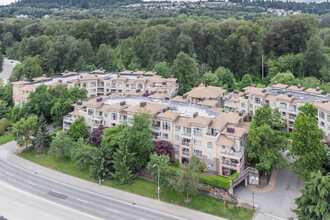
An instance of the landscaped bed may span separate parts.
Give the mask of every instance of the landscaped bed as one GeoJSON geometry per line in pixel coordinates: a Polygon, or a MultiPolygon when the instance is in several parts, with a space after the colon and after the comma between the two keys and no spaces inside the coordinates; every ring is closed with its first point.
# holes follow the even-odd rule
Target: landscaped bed
{"type": "MultiPolygon", "coordinates": [[[[255,210],[251,210],[240,207],[237,207],[233,204],[228,202],[225,208],[223,204],[223,200],[214,198],[206,195],[191,195],[191,202],[188,203],[184,202],[185,195],[177,192],[170,188],[161,187],[161,199],[162,201],[182,206],[203,212],[222,217],[230,219],[252,219],[255,210]]],[[[47,151],[41,152],[45,155],[41,157],[37,157],[40,153],[35,152],[33,148],[26,150],[19,154],[23,158],[55,170],[93,182],[98,182],[91,178],[89,169],[80,169],[69,159],[62,162],[60,158],[55,158],[49,155],[47,151]]],[[[117,185],[114,180],[108,179],[103,182],[104,185],[122,190],[155,199],[157,198],[157,183],[137,177],[132,185],[117,185]]]]}

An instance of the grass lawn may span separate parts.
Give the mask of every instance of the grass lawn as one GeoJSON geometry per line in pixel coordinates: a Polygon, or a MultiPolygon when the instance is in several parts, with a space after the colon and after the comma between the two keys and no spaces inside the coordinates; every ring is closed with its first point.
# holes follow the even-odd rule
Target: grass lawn
{"type": "MultiPolygon", "coordinates": [[[[227,203],[226,207],[223,206],[223,200],[214,198],[206,195],[191,195],[191,202],[187,203],[184,202],[185,195],[177,192],[170,188],[161,187],[161,194],[160,196],[162,201],[178,205],[225,218],[238,220],[239,219],[252,219],[255,210],[251,210],[240,207],[236,207],[227,203]]],[[[20,153],[21,157],[52,169],[74,176],[93,182],[98,182],[90,177],[90,173],[88,169],[81,169],[74,165],[74,163],[68,159],[63,162],[61,162],[59,158],[55,158],[49,155],[47,151],[43,152],[46,155],[42,157],[36,157],[37,153],[33,149],[29,149],[20,153]]],[[[138,177],[132,185],[117,185],[114,180],[106,180],[102,183],[104,185],[125,191],[137,194],[151,198],[157,199],[157,183],[147,180],[138,177]]]]}
{"type": "Polygon", "coordinates": [[[2,136],[0,136],[0,145],[6,144],[7,143],[13,140],[15,140],[15,137],[12,135],[8,133],[4,133],[4,135],[2,136]]]}

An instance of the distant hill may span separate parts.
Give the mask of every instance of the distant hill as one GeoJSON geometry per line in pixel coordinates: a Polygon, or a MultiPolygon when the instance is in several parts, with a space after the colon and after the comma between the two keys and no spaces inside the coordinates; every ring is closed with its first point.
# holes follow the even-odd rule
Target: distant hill
{"type": "Polygon", "coordinates": [[[143,2],[140,0],[22,0],[18,2],[17,1],[16,6],[21,7],[28,6],[32,7],[45,8],[52,8],[65,7],[88,8],[97,8],[108,5],[119,4],[123,5],[124,4],[129,4],[143,2]]]}

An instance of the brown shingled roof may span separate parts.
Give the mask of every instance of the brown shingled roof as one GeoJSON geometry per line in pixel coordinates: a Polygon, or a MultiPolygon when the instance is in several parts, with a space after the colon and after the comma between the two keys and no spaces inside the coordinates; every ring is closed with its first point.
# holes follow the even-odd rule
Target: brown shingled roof
{"type": "Polygon", "coordinates": [[[167,112],[160,113],[157,115],[159,118],[163,118],[170,119],[172,121],[174,121],[180,114],[179,112],[169,111],[165,111],[167,112]]]}
{"type": "Polygon", "coordinates": [[[193,88],[191,91],[190,91],[186,93],[188,96],[196,98],[207,98],[205,99],[213,98],[218,98],[216,97],[223,95],[227,91],[221,88],[222,87],[209,86],[205,86],[202,84],[198,87],[193,88]]]}
{"type": "Polygon", "coordinates": [[[197,116],[188,120],[190,121],[189,122],[193,124],[200,124],[205,127],[205,126],[209,125],[212,119],[212,118],[209,117],[197,116]]]}
{"type": "Polygon", "coordinates": [[[224,145],[230,147],[234,146],[235,142],[234,140],[228,138],[224,135],[220,135],[216,142],[217,145],[224,145]]]}

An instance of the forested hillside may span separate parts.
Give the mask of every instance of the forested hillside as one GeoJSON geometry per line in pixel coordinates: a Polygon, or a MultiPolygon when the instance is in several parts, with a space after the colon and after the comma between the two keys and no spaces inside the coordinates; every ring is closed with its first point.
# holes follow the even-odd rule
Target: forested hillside
{"type": "Polygon", "coordinates": [[[128,4],[141,2],[141,0],[24,0],[22,1],[17,3],[16,6],[19,7],[35,7],[48,8],[67,7],[71,7],[86,8],[84,9],[91,8],[97,8],[108,5],[119,4],[128,4]]]}
{"type": "Polygon", "coordinates": [[[304,14],[278,19],[271,19],[244,21],[229,19],[222,21],[211,20],[201,21],[192,20],[185,18],[151,19],[147,20],[129,19],[119,19],[108,21],[95,19],[87,20],[71,20],[61,21],[42,19],[7,19],[0,21],[0,33],[1,49],[8,57],[22,61],[22,65],[18,65],[11,80],[17,80],[25,77],[30,79],[43,74],[52,75],[57,74],[65,70],[86,70],[102,67],[110,71],[120,71],[124,68],[131,69],[157,70],[161,75],[168,76],[173,73],[178,77],[185,75],[181,82],[185,83],[189,74],[194,74],[196,81],[186,83],[188,88],[181,87],[180,93],[184,92],[202,80],[211,83],[218,80],[225,84],[226,79],[221,79],[221,74],[209,74],[217,71],[219,67],[228,68],[235,78],[227,86],[233,88],[242,78],[246,74],[250,74],[254,82],[267,85],[277,73],[290,71],[296,78],[313,77],[325,83],[330,82],[329,69],[329,58],[330,34],[329,23],[320,29],[317,21],[313,16],[304,14]],[[261,81],[262,54],[265,62],[265,79],[261,81]]]}

